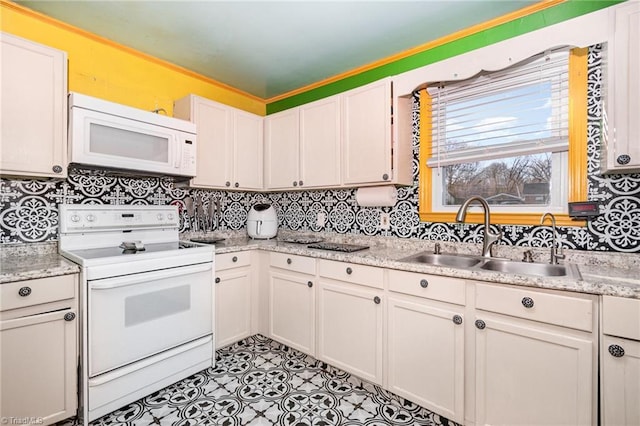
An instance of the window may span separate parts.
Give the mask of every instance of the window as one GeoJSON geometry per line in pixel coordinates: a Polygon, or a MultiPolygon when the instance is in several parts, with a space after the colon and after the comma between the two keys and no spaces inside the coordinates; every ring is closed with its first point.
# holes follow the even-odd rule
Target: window
{"type": "Polygon", "coordinates": [[[572,52],[567,48],[548,51],[501,71],[483,73],[469,80],[431,84],[421,92],[421,116],[420,213],[423,221],[453,221],[453,216],[465,199],[475,195],[483,196],[491,206],[497,223],[537,224],[541,213],[548,211],[558,214],[564,224],[573,224],[566,215],[567,201],[584,199],[586,190],[586,49],[576,49],[572,52]],[[499,219],[494,213],[503,213],[499,219]],[[585,176],[576,178],[578,173],[585,176]]]}

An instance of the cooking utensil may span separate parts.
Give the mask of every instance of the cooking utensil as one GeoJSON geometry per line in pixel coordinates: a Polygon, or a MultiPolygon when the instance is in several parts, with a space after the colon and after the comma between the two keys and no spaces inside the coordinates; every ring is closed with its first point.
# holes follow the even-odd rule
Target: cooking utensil
{"type": "Polygon", "coordinates": [[[212,197],[209,201],[208,212],[208,220],[209,228],[212,232],[213,231],[215,226],[215,218],[214,220],[215,208],[214,200],[212,197]]]}
{"type": "Polygon", "coordinates": [[[189,228],[192,228],[192,221],[194,217],[194,212],[195,214],[193,199],[190,197],[186,197],[184,200],[185,208],[187,212],[188,218],[188,222],[189,228]]]}

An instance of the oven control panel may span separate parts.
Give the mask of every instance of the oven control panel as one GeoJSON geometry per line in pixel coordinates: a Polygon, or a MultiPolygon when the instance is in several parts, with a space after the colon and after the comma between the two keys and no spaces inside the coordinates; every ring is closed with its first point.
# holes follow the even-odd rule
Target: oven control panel
{"type": "Polygon", "coordinates": [[[179,214],[176,206],[159,206],[137,205],[133,206],[87,205],[59,205],[60,232],[65,233],[96,231],[115,229],[138,229],[161,228],[177,228],[179,224],[179,214]]]}

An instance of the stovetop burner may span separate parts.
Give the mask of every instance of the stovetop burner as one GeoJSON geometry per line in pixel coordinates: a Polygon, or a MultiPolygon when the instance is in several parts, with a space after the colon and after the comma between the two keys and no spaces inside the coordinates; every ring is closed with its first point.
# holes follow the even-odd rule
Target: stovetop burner
{"type": "Polygon", "coordinates": [[[353,252],[367,249],[370,247],[367,246],[341,243],[319,242],[321,243],[311,244],[306,247],[333,251],[346,252],[353,252]]]}

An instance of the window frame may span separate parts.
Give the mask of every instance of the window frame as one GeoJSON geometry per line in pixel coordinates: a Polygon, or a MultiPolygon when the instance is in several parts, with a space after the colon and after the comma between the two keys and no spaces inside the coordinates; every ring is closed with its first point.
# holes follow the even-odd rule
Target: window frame
{"type": "MultiPolygon", "coordinates": [[[[567,172],[565,188],[568,202],[585,200],[587,196],[587,64],[588,48],[572,48],[569,57],[569,149],[567,153],[567,172]]],[[[444,210],[438,209],[438,203],[435,203],[433,169],[426,165],[427,160],[432,154],[432,122],[428,107],[430,96],[425,87],[420,92],[420,125],[419,176],[418,180],[419,190],[419,212],[420,220],[426,222],[455,222],[457,207],[453,206],[444,210]]],[[[536,225],[540,223],[541,211],[522,212],[496,211],[492,213],[492,222],[508,225],[536,225]]],[[[576,221],[569,217],[566,204],[560,211],[549,206],[546,211],[554,212],[558,225],[569,226],[585,226],[586,221],[576,221]]],[[[483,214],[470,211],[466,218],[469,223],[483,223],[483,214]]]]}

